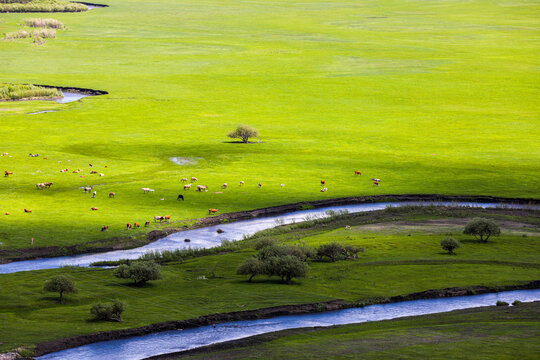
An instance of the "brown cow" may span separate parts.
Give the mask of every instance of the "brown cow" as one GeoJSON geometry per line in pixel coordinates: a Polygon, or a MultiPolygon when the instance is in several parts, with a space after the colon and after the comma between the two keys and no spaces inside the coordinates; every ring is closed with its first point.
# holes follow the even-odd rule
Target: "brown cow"
{"type": "Polygon", "coordinates": [[[46,188],[50,188],[53,184],[52,182],[45,182],[44,184],[46,188]]]}
{"type": "Polygon", "coordinates": [[[137,222],[134,223],[134,228],[140,228],[140,224],[137,222]]]}
{"type": "Polygon", "coordinates": [[[92,207],[91,209],[92,211],[96,211],[99,209],[96,207],[92,207]]]}
{"type": "Polygon", "coordinates": [[[107,224],[106,226],[102,226],[101,231],[103,232],[104,231],[108,231],[109,227],[107,224]]]}
{"type": "Polygon", "coordinates": [[[324,180],[322,180],[320,181],[321,185],[325,185],[326,183],[326,181],[324,180]]]}
{"type": "Polygon", "coordinates": [[[260,183],[258,183],[258,187],[261,188],[262,188],[262,184],[260,183]]]}
{"type": "Polygon", "coordinates": [[[24,211],[26,213],[32,213],[32,210],[29,210],[25,208],[24,211]]]}
{"type": "Polygon", "coordinates": [[[99,172],[95,171],[91,171],[90,174],[96,174],[99,172]]]}
{"type": "Polygon", "coordinates": [[[191,177],[191,181],[195,182],[199,180],[195,177],[191,177]]]}
{"type": "Polygon", "coordinates": [[[227,183],[224,183],[222,186],[223,189],[227,189],[228,185],[227,183]]]}
{"type": "Polygon", "coordinates": [[[126,226],[126,230],[128,230],[132,229],[132,224],[131,223],[127,223],[126,226]]]}
{"type": "Polygon", "coordinates": [[[169,222],[167,223],[170,223],[171,217],[171,215],[165,215],[163,218],[169,222]]]}
{"type": "Polygon", "coordinates": [[[355,176],[362,176],[362,175],[361,171],[355,170],[355,176]]]}
{"type": "Polygon", "coordinates": [[[115,193],[114,192],[110,192],[109,194],[109,198],[114,198],[115,197],[115,193]]]}
{"type": "Polygon", "coordinates": [[[380,185],[381,184],[377,181],[373,181],[373,185],[379,187],[380,185]]]}
{"type": "Polygon", "coordinates": [[[145,223],[145,227],[149,227],[150,225],[150,221],[146,221],[145,223]]]}
{"type": "Polygon", "coordinates": [[[215,209],[211,208],[207,211],[209,211],[209,214],[214,214],[218,212],[218,209],[215,209]]]}
{"type": "Polygon", "coordinates": [[[9,212],[5,212],[4,216],[5,215],[10,215],[10,213],[9,212]]]}
{"type": "Polygon", "coordinates": [[[5,174],[4,176],[7,177],[10,175],[14,174],[13,173],[12,171],[7,171],[6,169],[5,174]]]}

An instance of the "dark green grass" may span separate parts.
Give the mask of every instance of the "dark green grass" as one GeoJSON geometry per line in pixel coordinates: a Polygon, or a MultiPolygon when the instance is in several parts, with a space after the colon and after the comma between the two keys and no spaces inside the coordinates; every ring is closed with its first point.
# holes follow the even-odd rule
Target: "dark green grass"
{"type": "Polygon", "coordinates": [[[165,356],[162,360],[185,359],[217,359],[221,360],[246,359],[413,359],[537,359],[540,352],[540,303],[536,302],[513,307],[490,307],[462,310],[445,313],[354,325],[341,326],[328,329],[296,329],[257,336],[251,339],[248,346],[241,346],[228,350],[209,351],[198,354],[181,356],[177,355],[165,356]]]}
{"type": "MultiPolygon", "coordinates": [[[[430,289],[478,285],[494,286],[526,283],[540,278],[540,242],[538,236],[506,235],[503,227],[503,235],[486,244],[461,238],[463,245],[456,256],[445,255],[439,244],[441,238],[451,229],[451,225],[438,227],[442,235],[427,229],[410,235],[389,233],[384,229],[362,233],[361,226],[354,226],[347,234],[339,235],[340,229],[306,229],[304,240],[313,245],[336,240],[367,248],[357,261],[321,262],[310,262],[311,270],[306,278],[294,281],[292,285],[285,285],[274,279],[255,277],[253,283],[248,283],[245,276],[236,275],[236,267],[247,257],[256,252],[249,247],[230,253],[190,259],[181,264],[171,264],[163,267],[163,280],[153,282],[143,287],[132,287],[129,282],[112,277],[112,270],[67,268],[63,269],[17,273],[0,276],[0,320],[4,326],[0,327],[1,351],[21,346],[28,346],[42,341],[98,331],[132,327],[168,320],[193,318],[205,314],[253,309],[278,305],[318,302],[339,299],[354,301],[400,295],[430,289]],[[90,321],[90,304],[99,301],[109,301],[117,298],[127,303],[123,323],[106,323],[90,321]],[[43,282],[56,274],[66,274],[73,278],[79,290],[78,294],[67,294],[65,306],[58,304],[54,294],[42,292],[43,282]]],[[[291,232],[288,240],[285,234],[279,234],[283,242],[298,242],[298,232],[291,232]]]]}

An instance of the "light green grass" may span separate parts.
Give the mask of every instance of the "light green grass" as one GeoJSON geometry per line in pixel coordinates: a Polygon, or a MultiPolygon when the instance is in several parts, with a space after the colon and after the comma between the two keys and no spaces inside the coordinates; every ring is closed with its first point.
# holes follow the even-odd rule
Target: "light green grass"
{"type": "MultiPolygon", "coordinates": [[[[400,295],[431,289],[476,285],[497,286],[526,283],[540,278],[540,240],[538,236],[521,237],[504,234],[486,244],[475,241],[464,241],[456,256],[446,255],[438,245],[443,234],[430,236],[430,232],[419,232],[410,236],[390,234],[380,231],[346,238],[347,243],[367,248],[357,261],[310,262],[311,269],[305,279],[295,280],[291,286],[263,276],[255,277],[252,283],[248,283],[246,276],[236,275],[236,268],[245,258],[254,254],[255,249],[245,248],[236,252],[192,259],[180,264],[171,264],[163,267],[163,280],[154,281],[144,287],[130,286],[131,282],[114,278],[111,270],[69,268],[8,274],[0,276],[0,320],[3,325],[0,329],[0,350],[6,350],[20,346],[30,346],[42,341],[98,331],[134,327],[167,320],[192,318],[207,314],[262,308],[279,305],[309,303],[340,299],[355,301],[400,295]],[[123,323],[93,322],[89,313],[91,304],[98,301],[108,301],[118,298],[128,304],[123,323]],[[66,295],[66,304],[59,305],[55,294],[42,292],[43,282],[56,274],[65,274],[74,280],[80,293],[66,295]]],[[[329,229],[307,229],[304,240],[311,245],[342,239],[339,230],[329,229]]],[[[284,242],[297,242],[297,232],[280,235],[284,242]]],[[[351,233],[359,232],[359,227],[353,226],[351,233]]]]}
{"type": "Polygon", "coordinates": [[[329,329],[295,329],[253,337],[249,346],[242,346],[229,350],[204,352],[198,355],[168,356],[162,360],[183,359],[218,359],[222,360],[247,359],[393,359],[535,359],[540,351],[538,340],[540,333],[540,303],[530,303],[515,307],[485,307],[410,318],[336,327],[329,329]]]}
{"type": "MultiPolygon", "coordinates": [[[[485,194],[520,197],[539,197],[540,153],[538,145],[538,47],[539,5],[533,2],[451,1],[307,1],[303,2],[175,1],[109,0],[110,8],[54,16],[71,29],[59,38],[38,48],[15,42],[0,42],[0,77],[6,82],[47,84],[108,90],[109,95],[88,98],[73,104],[49,103],[48,108],[64,110],[35,116],[27,113],[48,107],[42,102],[0,104],[1,151],[14,157],[0,157],[0,168],[16,172],[12,177],[0,179],[0,212],[10,211],[11,216],[0,216],[1,247],[27,247],[34,236],[37,246],[62,245],[102,239],[101,225],[110,225],[108,236],[123,236],[125,223],[150,219],[155,215],[171,214],[174,221],[206,216],[210,207],[226,212],[300,201],[344,196],[401,193],[485,194]],[[259,129],[263,143],[246,145],[227,143],[226,133],[243,122],[259,129]],[[183,176],[198,176],[199,183],[211,186],[208,193],[187,192],[186,203],[176,202],[183,176]],[[173,156],[202,158],[196,165],[178,166],[167,159],[173,156]],[[82,193],[77,187],[100,183],[96,200],[82,193]],[[84,180],[77,174],[58,172],[62,167],[83,168],[84,180]],[[54,181],[51,190],[36,191],[35,182],[54,181]],[[106,177],[88,175],[90,162],[106,177]],[[49,160],[26,157],[29,152],[44,154],[49,160]],[[380,189],[371,185],[370,177],[382,178],[380,189]],[[155,195],[142,195],[141,187],[155,188],[155,195]],[[320,179],[327,180],[328,192],[320,193],[320,179]],[[215,194],[226,181],[231,186],[221,194],[215,194]],[[105,198],[109,190],[117,193],[116,200],[105,198]],[[364,177],[353,177],[353,170],[363,170],[364,177]],[[244,189],[236,186],[241,179],[247,181],[244,189]],[[33,214],[23,214],[23,208],[32,208],[33,214]]],[[[1,14],[0,32],[13,31],[27,14],[1,14]]]]}

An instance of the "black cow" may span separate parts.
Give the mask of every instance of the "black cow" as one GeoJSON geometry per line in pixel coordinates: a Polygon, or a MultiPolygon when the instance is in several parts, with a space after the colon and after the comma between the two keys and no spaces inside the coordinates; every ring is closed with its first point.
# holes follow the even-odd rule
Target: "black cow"
{"type": "Polygon", "coordinates": [[[179,194],[177,198],[177,200],[178,200],[182,199],[180,200],[184,201],[184,196],[181,194],[179,194]]]}

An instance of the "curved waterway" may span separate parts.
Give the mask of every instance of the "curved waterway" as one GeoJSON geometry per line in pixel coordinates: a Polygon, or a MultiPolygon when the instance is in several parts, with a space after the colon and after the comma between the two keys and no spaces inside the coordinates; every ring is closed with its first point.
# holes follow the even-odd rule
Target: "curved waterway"
{"type": "Polygon", "coordinates": [[[259,231],[275,227],[279,225],[305,221],[309,219],[327,217],[336,212],[346,212],[351,213],[366,212],[384,209],[389,206],[420,205],[458,206],[466,207],[493,208],[497,207],[538,209],[538,206],[489,203],[459,202],[384,202],[382,203],[370,203],[328,207],[292,212],[274,216],[257,218],[178,232],[141,247],[125,250],[119,250],[101,253],[62,257],[47,258],[14,262],[0,265],[0,274],[11,273],[26,271],[59,268],[65,266],[79,266],[88,267],[91,263],[99,261],[110,261],[124,259],[136,259],[148,251],[157,251],[190,248],[208,248],[219,246],[223,240],[242,240],[245,236],[249,236],[259,231]],[[224,231],[218,234],[218,228],[224,231]],[[189,242],[184,241],[189,238],[189,242]]]}
{"type": "Polygon", "coordinates": [[[493,305],[498,301],[504,301],[511,303],[515,300],[527,302],[540,300],[540,290],[519,290],[505,292],[468,296],[418,300],[369,306],[328,312],[289,316],[283,316],[265,319],[231,322],[180,331],[174,330],[130,338],[94,343],[41,356],[39,360],[88,359],[128,360],[142,359],[157,355],[182,351],[204,346],[287,329],[321,326],[341,325],[385,320],[408,316],[414,316],[444,312],[461,309],[493,305]]]}

